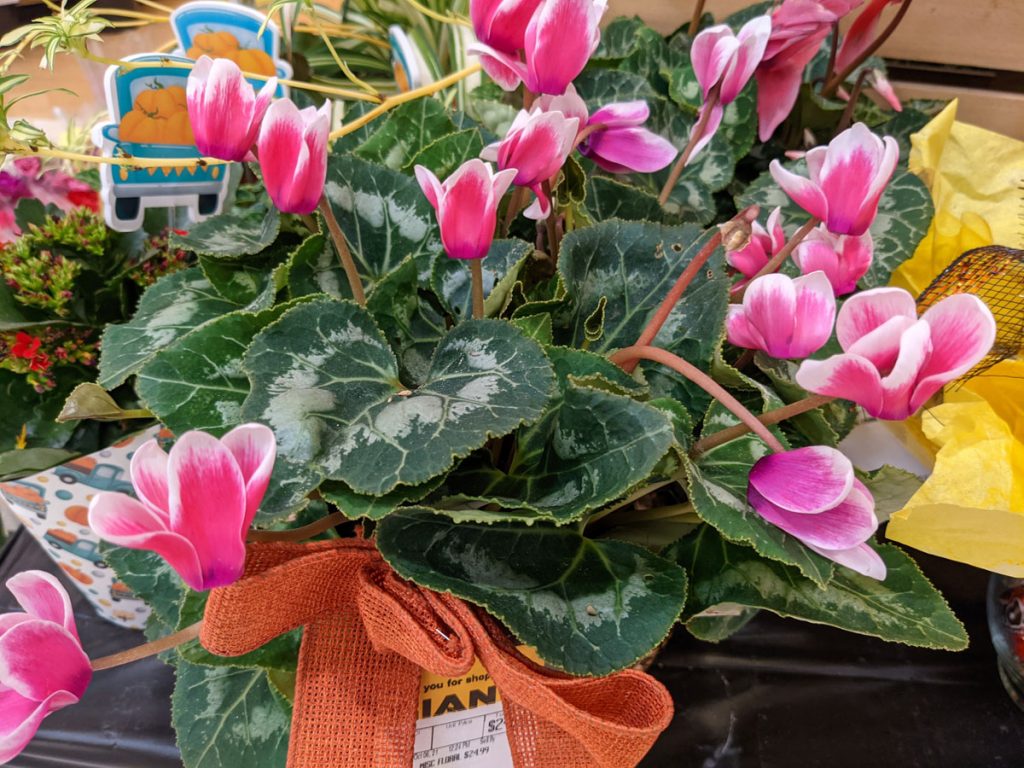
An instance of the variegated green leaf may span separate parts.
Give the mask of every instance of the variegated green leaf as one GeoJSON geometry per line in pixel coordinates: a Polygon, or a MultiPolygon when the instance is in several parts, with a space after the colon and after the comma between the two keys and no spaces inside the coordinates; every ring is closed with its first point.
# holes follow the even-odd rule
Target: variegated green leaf
{"type": "Polygon", "coordinates": [[[906,554],[890,544],[875,547],[888,568],[886,579],[880,582],[841,567],[823,589],[794,568],[761,557],[751,548],[731,543],[709,526],[704,526],[665,553],[689,571],[691,581],[687,610],[691,614],[697,614],[722,604],[765,609],[784,616],[838,627],[842,629],[909,645],[960,651],[969,644],[966,632],[945,601],[906,554]]]}
{"type": "Polygon", "coordinates": [[[492,436],[505,434],[522,423],[538,418],[547,401],[552,379],[551,369],[540,347],[507,323],[496,321],[469,321],[453,329],[437,346],[426,381],[414,391],[406,388],[399,378],[395,356],[369,314],[351,303],[323,299],[292,309],[255,339],[244,360],[253,388],[243,407],[243,416],[266,423],[275,430],[283,453],[294,461],[320,465],[329,478],[344,481],[353,491],[380,496],[400,485],[416,485],[437,476],[492,436]]]}
{"type": "Polygon", "coordinates": [[[510,523],[487,525],[454,521],[426,510],[410,508],[397,511],[379,523],[377,541],[381,553],[399,574],[433,590],[451,593],[481,605],[506,625],[522,642],[535,648],[546,665],[580,675],[606,675],[635,664],[663,640],[679,616],[685,598],[686,575],[682,568],[642,547],[623,542],[589,539],[572,527],[556,527],[538,522],[532,526],[510,523]]]}
{"type": "Polygon", "coordinates": [[[414,157],[439,137],[455,132],[455,127],[441,102],[433,98],[420,98],[398,106],[388,114],[387,119],[353,152],[363,159],[382,164],[394,170],[400,170],[414,157]]]}
{"type": "Polygon", "coordinates": [[[188,250],[218,259],[234,260],[249,255],[259,253],[272,244],[277,237],[280,229],[280,213],[265,196],[260,202],[245,208],[235,208],[225,213],[194,224],[186,234],[171,233],[171,246],[188,250]]]}

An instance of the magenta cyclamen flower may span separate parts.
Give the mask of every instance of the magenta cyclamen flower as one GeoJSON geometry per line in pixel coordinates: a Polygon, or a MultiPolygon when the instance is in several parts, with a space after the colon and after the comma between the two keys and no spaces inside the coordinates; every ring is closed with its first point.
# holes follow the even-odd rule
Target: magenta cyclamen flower
{"type": "Polygon", "coordinates": [[[190,588],[200,591],[231,584],[241,576],[244,564],[246,535],[266,491],[276,456],[274,432],[261,424],[247,424],[236,427],[219,440],[204,432],[190,431],[180,437],[167,455],[153,439],[134,452],[130,466],[131,478],[138,500],[122,493],[100,492],[91,500],[88,523],[100,537],[119,546],[153,551],[162,556],[190,588]]]}
{"type": "Polygon", "coordinates": [[[567,118],[561,111],[545,112],[538,106],[530,112],[520,111],[503,140],[485,148],[481,155],[484,160],[496,161],[500,170],[515,169],[514,185],[532,189],[538,198],[525,212],[526,217],[538,220],[546,219],[551,212],[550,201],[542,188],[543,183],[550,180],[561,169],[573,147],[579,126],[578,117],[567,118]]]}
{"type": "Polygon", "coordinates": [[[55,577],[42,571],[31,570],[19,573],[5,583],[25,612],[0,613],[0,764],[8,762],[21,752],[34,736],[42,721],[52,712],[79,702],[93,676],[90,661],[82,649],[78,636],[70,599],[66,591],[55,577]]]}
{"type": "Polygon", "coordinates": [[[242,161],[251,152],[262,121],[277,88],[277,78],[270,78],[257,94],[235,62],[225,58],[212,59],[204,55],[197,60],[188,78],[186,94],[189,117],[197,147],[202,155],[229,161],[242,161]]]}
{"type": "Polygon", "coordinates": [[[836,297],[853,292],[856,288],[857,283],[870,267],[873,259],[873,240],[869,231],[860,236],[834,235],[822,225],[810,232],[804,240],[799,243],[793,254],[793,259],[804,274],[819,271],[823,271],[832,286],[836,297]]]}
{"type": "Polygon", "coordinates": [[[869,4],[858,16],[848,30],[839,48],[836,63],[837,69],[842,70],[861,57],[878,35],[878,28],[882,13],[888,5],[898,5],[904,0],[870,0],[869,4]]]}
{"type": "Polygon", "coordinates": [[[767,141],[792,110],[804,78],[804,70],[819,50],[822,43],[837,22],[859,4],[863,0],[785,0],[771,13],[772,29],[762,62],[757,68],[759,133],[760,141],[767,141]]]}
{"type": "Polygon", "coordinates": [[[902,420],[914,414],[936,392],[974,367],[990,350],[996,335],[995,320],[984,302],[971,294],[955,294],[937,303],[918,318],[914,299],[907,291],[897,288],[879,288],[852,295],[839,312],[836,328],[837,338],[844,353],[823,360],[804,360],[796,375],[796,382],[810,392],[847,399],[859,404],[874,418],[902,420]]]}
{"type": "Polygon", "coordinates": [[[470,16],[477,39],[482,43],[502,53],[515,54],[523,48],[527,26],[542,0],[470,0],[470,16]]]}
{"type": "MultiPolygon", "coordinates": [[[[516,54],[502,49],[482,37],[480,43],[470,46],[469,50],[480,57],[484,69],[504,90],[513,91],[522,81],[532,93],[558,95],[563,93],[571,82],[581,73],[600,41],[600,21],[607,7],[607,0],[542,0],[530,19],[525,31],[522,48],[525,61],[516,54]]],[[[493,36],[493,23],[487,35],[493,36]]]]}
{"type": "Polygon", "coordinates": [[[824,221],[827,229],[834,234],[861,236],[868,230],[876,217],[880,198],[894,171],[899,157],[898,143],[891,137],[880,138],[862,123],[858,123],[837,136],[825,147],[816,147],[805,154],[809,178],[805,178],[785,169],[776,159],[769,166],[773,178],[794,201],[811,215],[824,221]]]}
{"type": "Polygon", "coordinates": [[[288,98],[274,101],[268,109],[258,137],[259,160],[267,192],[278,209],[286,213],[308,214],[315,210],[321,197],[326,180],[327,150],[330,122],[330,100],[317,109],[311,106],[300,111],[288,98]]]}
{"type": "Polygon", "coordinates": [[[601,168],[612,173],[655,172],[668,166],[677,154],[675,147],[666,139],[642,127],[649,117],[650,111],[646,101],[621,102],[604,105],[591,116],[584,101],[571,83],[561,96],[541,96],[536,103],[543,112],[561,111],[567,118],[578,118],[580,134],[587,126],[591,129],[577,147],[581,154],[591,159],[601,168]]]}
{"type": "Polygon", "coordinates": [[[441,233],[442,242],[449,257],[459,259],[478,259],[486,256],[493,240],[496,224],[498,202],[511,184],[516,174],[515,169],[508,169],[495,174],[490,165],[478,159],[473,159],[464,163],[442,184],[431,171],[420,165],[415,166],[416,177],[424,193],[435,210],[441,233]]]}
{"type": "Polygon", "coordinates": [[[779,273],[765,275],[754,280],[748,285],[741,304],[730,305],[727,320],[727,336],[730,343],[744,348],[760,350],[773,357],[786,359],[807,357],[822,347],[830,338],[836,313],[836,305],[831,285],[823,273],[816,272],[795,279],[779,273]]]}
{"type": "Polygon", "coordinates": [[[724,107],[734,101],[749,81],[762,58],[771,32],[772,21],[769,16],[758,16],[745,24],[736,35],[727,25],[717,25],[703,30],[694,38],[691,48],[691,61],[697,79],[701,87],[704,103],[693,131],[702,128],[699,136],[691,135],[691,142],[695,141],[688,162],[692,162],[701,149],[710,142],[721,123],[724,107]],[[710,114],[701,126],[705,112],[710,109],[710,114]],[[718,90],[717,96],[708,99],[714,89],[718,90]]]}
{"type": "Polygon", "coordinates": [[[794,537],[819,554],[868,577],[884,581],[887,569],[880,557],[866,542],[874,534],[878,524],[874,511],[874,500],[868,489],[855,477],[851,462],[837,450],[824,446],[812,446],[764,456],[754,465],[749,476],[748,501],[761,517],[794,537]]]}
{"type": "Polygon", "coordinates": [[[768,262],[775,255],[783,248],[786,242],[786,238],[781,219],[781,209],[777,207],[772,211],[767,220],[767,227],[763,226],[758,221],[753,222],[750,241],[744,248],[726,253],[727,262],[746,277],[750,278],[757,274],[768,262]]]}

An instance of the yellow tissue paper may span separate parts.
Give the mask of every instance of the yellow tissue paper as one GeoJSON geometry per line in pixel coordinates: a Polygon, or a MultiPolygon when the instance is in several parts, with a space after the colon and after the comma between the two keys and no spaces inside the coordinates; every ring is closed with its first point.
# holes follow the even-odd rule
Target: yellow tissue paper
{"type": "Polygon", "coordinates": [[[969,391],[947,393],[947,401],[926,411],[922,416],[922,428],[926,436],[938,449],[932,474],[902,510],[892,515],[887,530],[888,538],[930,553],[1015,577],[1024,577],[1024,443],[1014,437],[1008,425],[984,399],[969,391]]]}
{"type": "MultiPolygon", "coordinates": [[[[918,549],[1014,577],[1024,577],[1024,359],[1008,359],[970,379],[946,387],[943,403],[906,422],[924,437],[936,455],[933,473],[901,511],[891,517],[886,536],[918,549]]],[[[912,258],[895,270],[891,283],[919,295],[942,270],[965,251],[992,244],[1024,248],[1024,232],[1019,219],[1024,203],[1019,185],[1024,175],[1024,143],[957,121],[955,100],[914,138],[909,167],[929,185],[936,211],[934,222],[912,258]]]]}

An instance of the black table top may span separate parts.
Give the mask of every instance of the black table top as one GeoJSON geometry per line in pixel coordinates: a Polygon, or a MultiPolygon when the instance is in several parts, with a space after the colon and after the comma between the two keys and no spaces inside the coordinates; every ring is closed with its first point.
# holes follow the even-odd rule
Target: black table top
{"type": "MultiPolygon", "coordinates": [[[[678,630],[651,671],[671,690],[677,709],[674,722],[641,766],[647,768],[1024,768],[1024,715],[1002,690],[986,625],[984,602],[987,573],[914,553],[928,576],[942,589],[971,635],[971,648],[958,654],[909,648],[763,613],[730,639],[717,645],[700,642],[678,630]]],[[[81,704],[50,715],[29,747],[9,765],[21,768],[87,767],[180,768],[170,721],[171,670],[155,659],[148,660],[96,674],[81,704]]],[[[0,555],[0,581],[30,567],[54,572],[68,585],[85,649],[94,658],[144,642],[140,632],[120,629],[99,618],[28,535],[17,532],[0,555]]],[[[9,593],[0,589],[0,613],[16,607],[9,593]]]]}

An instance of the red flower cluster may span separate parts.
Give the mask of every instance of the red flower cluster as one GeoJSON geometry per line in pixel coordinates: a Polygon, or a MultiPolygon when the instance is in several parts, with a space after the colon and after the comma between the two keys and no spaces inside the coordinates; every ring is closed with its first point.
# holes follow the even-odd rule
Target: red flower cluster
{"type": "Polygon", "coordinates": [[[15,343],[11,348],[11,354],[15,357],[30,361],[29,367],[31,371],[44,372],[50,368],[51,362],[47,354],[40,351],[41,339],[30,335],[24,332],[17,332],[15,343]]]}

